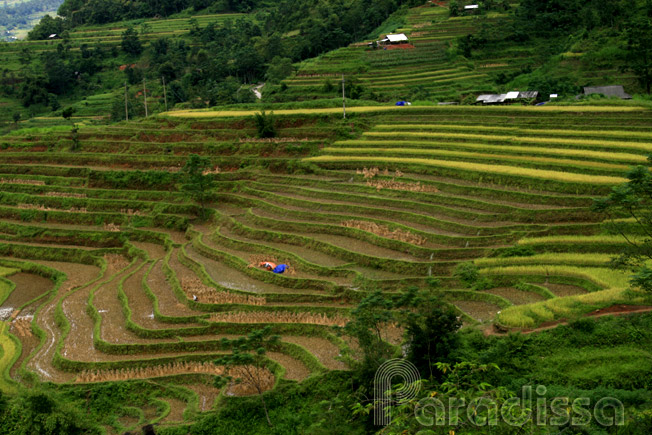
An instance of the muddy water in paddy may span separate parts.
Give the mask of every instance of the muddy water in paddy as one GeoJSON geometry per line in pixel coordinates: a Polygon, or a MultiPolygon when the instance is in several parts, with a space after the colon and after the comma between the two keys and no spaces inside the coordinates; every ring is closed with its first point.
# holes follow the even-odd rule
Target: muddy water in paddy
{"type": "Polygon", "coordinates": [[[327,267],[337,267],[348,263],[345,261],[337,258],[309,248],[305,248],[301,246],[283,243],[265,241],[248,238],[239,234],[234,233],[227,228],[223,227],[218,231],[225,236],[233,239],[256,244],[262,246],[270,247],[292,253],[311,263],[327,267]]]}
{"type": "Polygon", "coordinates": [[[523,291],[510,287],[504,287],[502,288],[495,288],[485,291],[485,292],[503,297],[515,305],[527,304],[542,301],[547,299],[543,296],[533,292],[523,291]]]}
{"type": "MultiPolygon", "coordinates": [[[[102,318],[101,325],[101,338],[107,342],[116,344],[127,343],[157,343],[175,341],[174,339],[153,339],[141,338],[126,328],[126,319],[122,310],[122,306],[118,298],[118,292],[119,278],[96,290],[93,304],[102,318]]],[[[144,275],[144,267],[125,280],[126,282],[135,277],[138,286],[144,275]]],[[[161,324],[164,327],[170,325],[161,324]]]]}
{"type": "MultiPolygon", "coordinates": [[[[125,280],[123,286],[123,290],[127,298],[129,306],[132,312],[132,321],[143,328],[150,329],[166,329],[171,327],[180,328],[191,326],[197,326],[197,324],[172,324],[157,321],[154,317],[154,309],[153,302],[147,296],[142,285],[142,281],[149,267],[149,264],[144,266],[141,270],[125,280]]],[[[180,315],[176,311],[174,315],[180,315]]]]}
{"type": "Polygon", "coordinates": [[[16,287],[2,305],[2,309],[16,308],[49,291],[54,287],[53,281],[35,274],[20,272],[5,278],[15,283],[16,287]]]}
{"type": "MultiPolygon", "coordinates": [[[[143,354],[133,355],[116,355],[103,353],[94,348],[93,341],[93,322],[86,312],[86,302],[92,288],[81,289],[65,299],[63,303],[63,310],[71,325],[70,333],[66,337],[62,351],[62,355],[68,359],[87,362],[98,361],[115,361],[134,360],[153,357],[160,358],[171,356],[181,356],[193,354],[188,352],[168,353],[158,352],[152,355],[143,354]]],[[[107,278],[98,283],[100,287],[97,292],[105,292],[112,295],[117,302],[117,295],[116,286],[120,278],[134,269],[133,265],[126,270],[113,275],[107,275],[107,278]],[[111,277],[114,281],[108,282],[111,277]]],[[[103,316],[102,320],[103,334],[109,326],[110,333],[117,333],[116,337],[122,337],[126,331],[120,330],[120,325],[115,326],[110,323],[113,319],[108,316],[103,316]]],[[[60,382],[74,379],[75,375],[66,373],[67,378],[53,380],[60,382]]],[[[135,340],[133,334],[130,333],[128,342],[141,342],[145,340],[135,340]]],[[[95,302],[96,308],[101,309],[99,304],[97,296],[95,302]]],[[[220,352],[205,352],[217,356],[220,352]]],[[[149,340],[149,342],[160,342],[165,340],[149,340]]],[[[211,335],[204,338],[211,339],[211,335]]],[[[121,311],[119,313],[124,321],[121,311]]]]}
{"type": "Polygon", "coordinates": [[[186,251],[190,258],[204,265],[207,272],[217,283],[227,288],[261,294],[268,293],[289,293],[312,294],[324,294],[326,293],[313,290],[307,290],[287,288],[256,280],[241,272],[217,261],[202,256],[198,253],[190,246],[187,246],[186,251]]]}
{"type": "MultiPolygon", "coordinates": [[[[35,372],[44,380],[59,382],[64,382],[72,379],[74,375],[60,371],[52,365],[52,360],[55,352],[56,344],[61,335],[61,331],[56,325],[54,314],[57,301],[62,297],[71,289],[81,286],[99,277],[100,271],[99,267],[72,263],[31,260],[34,262],[53,268],[67,274],[67,279],[60,288],[55,298],[41,309],[36,318],[36,322],[46,333],[46,338],[43,345],[36,354],[31,358],[27,364],[27,368],[35,372]]],[[[23,352],[27,356],[25,348],[23,352]]]]}
{"type": "MultiPolygon", "coordinates": [[[[160,260],[153,268],[148,276],[146,281],[152,292],[158,299],[160,314],[168,316],[192,316],[202,313],[191,309],[179,301],[167,280],[163,271],[163,264],[160,260]]],[[[171,255],[170,264],[178,265],[178,260],[176,260],[176,251],[171,255]]],[[[181,281],[184,276],[179,276],[179,272],[177,272],[177,278],[181,281]]],[[[174,266],[173,270],[178,271],[174,266]]],[[[186,269],[190,274],[192,272],[186,269]]]]}
{"type": "Polygon", "coordinates": [[[147,252],[149,256],[149,258],[154,260],[163,258],[166,254],[165,248],[161,245],[151,243],[141,242],[134,242],[130,242],[136,247],[143,250],[147,252]]]}

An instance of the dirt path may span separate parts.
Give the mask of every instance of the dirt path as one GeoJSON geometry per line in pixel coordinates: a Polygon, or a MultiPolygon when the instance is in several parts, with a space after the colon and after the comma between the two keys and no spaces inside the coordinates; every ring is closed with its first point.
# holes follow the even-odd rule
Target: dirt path
{"type": "Polygon", "coordinates": [[[262,83],[252,88],[252,91],[258,99],[262,99],[262,95],[261,90],[265,85],[265,83],[262,83]]]}
{"type": "MultiPolygon", "coordinates": [[[[596,310],[581,317],[587,317],[596,318],[606,316],[616,316],[648,312],[652,312],[652,306],[643,306],[618,304],[613,306],[596,310]]],[[[511,332],[520,332],[524,334],[528,334],[553,329],[561,325],[567,325],[570,321],[563,319],[562,320],[550,322],[545,322],[538,327],[537,328],[520,330],[516,328],[505,332],[496,330],[495,326],[493,325],[488,326],[484,331],[484,335],[488,336],[492,335],[497,336],[504,336],[511,332]]]]}

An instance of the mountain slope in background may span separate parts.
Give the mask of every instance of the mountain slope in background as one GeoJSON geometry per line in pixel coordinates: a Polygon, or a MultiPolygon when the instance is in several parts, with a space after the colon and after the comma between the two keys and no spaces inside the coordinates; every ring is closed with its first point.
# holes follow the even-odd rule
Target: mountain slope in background
{"type": "Polygon", "coordinates": [[[27,34],[41,19],[45,15],[56,15],[56,11],[63,2],[63,0],[31,0],[20,2],[16,0],[5,0],[0,6],[0,39],[6,41],[11,41],[25,38],[27,34]]]}

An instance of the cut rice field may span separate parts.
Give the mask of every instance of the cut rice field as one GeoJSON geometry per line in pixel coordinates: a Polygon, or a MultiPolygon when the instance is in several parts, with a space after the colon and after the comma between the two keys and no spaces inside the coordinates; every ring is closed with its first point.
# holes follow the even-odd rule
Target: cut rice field
{"type": "MultiPolygon", "coordinates": [[[[178,111],[134,123],[98,127],[89,125],[80,130],[80,151],[73,152],[58,144],[49,152],[46,144],[69,134],[63,131],[18,131],[1,139],[7,144],[0,152],[0,294],[6,295],[0,366],[6,375],[0,387],[7,390],[30,373],[45,381],[77,384],[115,382],[128,378],[161,380],[202,394],[202,398],[178,400],[208,410],[219,395],[239,392],[190,386],[188,379],[209,379],[222,372],[212,362],[230,351],[231,341],[267,325],[282,340],[267,352],[268,388],[273,389],[281,380],[297,382],[328,370],[347,370],[343,357],[353,345],[337,334],[350,318],[351,310],[375,288],[388,294],[439,280],[444,299],[461,315],[467,328],[493,324],[506,328],[527,328],[576,316],[616,303],[644,304],[647,298],[629,287],[627,273],[608,269],[609,260],[625,243],[621,236],[606,233],[601,225],[604,217],[589,210],[593,200],[624,180],[628,165],[643,164],[652,124],[652,112],[636,107],[415,107],[371,106],[351,108],[350,121],[357,127],[341,141],[340,108],[276,110],[279,137],[268,141],[256,139],[251,110],[178,111]],[[211,169],[206,173],[215,180],[208,222],[198,222],[199,207],[180,188],[179,172],[192,152],[209,157],[211,169]],[[493,284],[483,291],[466,289],[452,274],[460,262],[473,262],[493,284]],[[275,274],[258,266],[264,261],[288,265],[284,274],[275,274]],[[640,134],[628,137],[621,132],[629,128],[640,134]],[[614,131],[600,140],[595,131],[614,131]]],[[[165,418],[162,411],[142,408],[143,419],[165,418]]],[[[179,421],[185,414],[170,411],[168,422],[179,421]]]]}

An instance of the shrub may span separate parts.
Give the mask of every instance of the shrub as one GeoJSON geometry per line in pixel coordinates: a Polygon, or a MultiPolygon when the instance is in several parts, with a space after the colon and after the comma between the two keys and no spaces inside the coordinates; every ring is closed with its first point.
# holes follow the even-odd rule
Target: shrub
{"type": "Polygon", "coordinates": [[[514,257],[519,257],[532,256],[536,254],[535,250],[530,246],[513,246],[515,247],[510,247],[500,251],[497,256],[503,258],[514,257]]]}
{"type": "Polygon", "coordinates": [[[470,287],[480,278],[480,274],[478,269],[476,265],[471,262],[464,262],[457,266],[454,272],[454,276],[460,280],[465,286],[470,287]]]}
{"type": "Polygon", "coordinates": [[[457,266],[454,272],[454,276],[460,280],[466,287],[475,290],[485,290],[490,288],[493,286],[493,282],[488,278],[481,275],[476,265],[471,262],[464,262],[457,266]]]}
{"type": "Polygon", "coordinates": [[[585,318],[580,319],[576,320],[569,323],[570,327],[576,330],[589,334],[593,333],[596,327],[596,323],[593,319],[585,318]]]}

